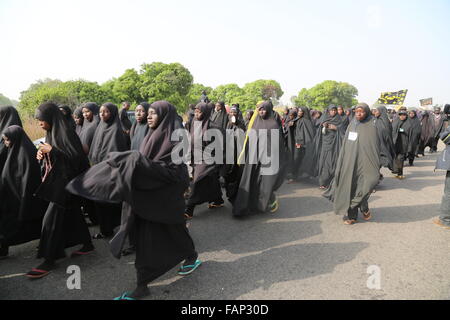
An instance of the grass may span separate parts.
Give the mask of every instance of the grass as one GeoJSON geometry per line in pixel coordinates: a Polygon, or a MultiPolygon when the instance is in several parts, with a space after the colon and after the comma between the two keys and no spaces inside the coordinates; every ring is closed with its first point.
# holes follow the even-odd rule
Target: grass
{"type": "Polygon", "coordinates": [[[30,117],[28,118],[22,118],[22,122],[24,130],[32,141],[36,140],[45,136],[45,132],[40,128],[36,119],[30,117]]]}

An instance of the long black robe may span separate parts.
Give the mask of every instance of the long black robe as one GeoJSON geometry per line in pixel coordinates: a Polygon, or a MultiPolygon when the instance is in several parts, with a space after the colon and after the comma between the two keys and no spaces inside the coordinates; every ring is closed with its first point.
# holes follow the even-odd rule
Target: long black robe
{"type": "Polygon", "coordinates": [[[50,202],[44,217],[38,253],[38,258],[42,257],[48,260],[56,260],[65,257],[64,249],[80,244],[87,245],[91,243],[89,231],[81,212],[81,199],[66,192],[65,188],[69,181],[89,168],[88,160],[82,148],[80,140],[75,131],[63,117],[58,107],[52,103],[45,103],[39,107],[36,113],[36,118],[50,124],[51,128],[46,135],[46,142],[52,146],[52,150],[45,158],[44,163],[46,169],[42,183],[35,194],[42,199],[50,202]]]}
{"type": "Polygon", "coordinates": [[[418,152],[422,130],[421,122],[417,116],[417,112],[415,111],[411,111],[415,114],[414,118],[408,117],[408,121],[410,122],[411,130],[411,137],[409,143],[408,152],[410,161],[413,162],[415,158],[415,157],[418,152]]]}
{"type": "Polygon", "coordinates": [[[303,112],[303,116],[298,120],[296,125],[295,140],[296,144],[300,144],[301,148],[297,150],[297,158],[293,158],[296,164],[297,171],[297,175],[293,178],[298,178],[299,174],[307,173],[305,170],[304,159],[306,155],[310,152],[312,153],[314,149],[314,143],[313,145],[315,134],[316,134],[314,125],[312,121],[309,109],[305,107],[299,107],[303,112]]]}
{"type": "MultiPolygon", "coordinates": [[[[125,134],[122,129],[118,115],[118,110],[116,106],[110,103],[107,103],[102,106],[108,108],[112,116],[106,121],[101,120],[95,132],[89,154],[89,158],[91,165],[94,165],[104,161],[111,152],[121,152],[129,150],[128,142],[125,134]]],[[[95,207],[96,215],[99,221],[101,234],[107,237],[112,236],[115,228],[120,225],[120,220],[121,204],[115,204],[95,203],[95,207]]]]}
{"type": "Polygon", "coordinates": [[[393,172],[399,175],[403,175],[403,162],[407,159],[408,153],[410,149],[410,143],[412,136],[412,129],[411,124],[407,119],[403,121],[399,117],[393,121],[393,141],[396,153],[396,157],[394,163],[394,168],[393,172]]]}
{"type": "Polygon", "coordinates": [[[392,138],[392,126],[390,121],[388,118],[387,111],[385,107],[378,107],[380,114],[379,118],[373,117],[375,125],[377,129],[377,133],[380,143],[380,164],[382,167],[389,168],[391,171],[393,167],[393,163],[395,156],[395,150],[392,138]]]}
{"type": "Polygon", "coordinates": [[[335,214],[347,214],[349,209],[361,208],[362,206],[367,207],[367,202],[371,194],[379,181],[380,158],[379,155],[379,142],[376,128],[370,112],[370,107],[365,108],[367,116],[363,121],[359,121],[355,118],[350,124],[344,137],[341,152],[336,166],[336,170],[332,185],[327,191],[324,196],[333,201],[335,214]],[[356,140],[355,133],[357,134],[356,140]]]}
{"type": "Polygon", "coordinates": [[[149,130],[149,126],[147,120],[147,116],[148,110],[150,105],[147,103],[141,103],[140,105],[144,108],[145,112],[145,116],[143,118],[141,122],[135,121],[132,126],[130,132],[131,146],[131,150],[139,150],[141,144],[147,134],[149,130]]]}
{"type": "Polygon", "coordinates": [[[119,117],[120,121],[123,131],[128,131],[131,129],[132,125],[132,124],[128,116],[128,114],[127,110],[123,109],[120,110],[120,115],[119,117]]]}
{"type": "Polygon", "coordinates": [[[196,254],[193,242],[186,228],[183,214],[185,207],[183,194],[189,183],[189,178],[186,165],[173,163],[171,153],[177,144],[171,141],[171,136],[174,130],[180,128],[179,120],[176,115],[176,109],[166,101],[160,101],[151,105],[161,119],[157,129],[151,129],[142,144],[139,152],[133,151],[110,154],[107,160],[93,167],[89,171],[73,180],[66,188],[72,193],[98,201],[117,203],[124,202],[122,214],[122,225],[118,233],[111,242],[111,252],[116,258],[120,258],[124,242],[131,229],[134,233],[136,238],[136,259],[135,266],[137,270],[138,285],[145,285],[168,271],[185,259],[196,254]]]}
{"type": "Polygon", "coordinates": [[[76,130],[76,124],[73,118],[72,113],[73,113],[71,108],[69,106],[65,105],[62,105],[58,107],[60,108],[60,109],[63,114],[63,118],[67,121],[68,121],[69,125],[75,130],[76,130]]]}
{"type": "Polygon", "coordinates": [[[420,154],[424,155],[425,149],[427,147],[433,148],[434,142],[434,123],[432,119],[430,117],[430,113],[426,111],[422,114],[421,125],[422,125],[421,134],[419,145],[418,154],[420,154]]]}
{"type": "MultiPolygon", "coordinates": [[[[317,129],[315,140],[315,148],[317,163],[317,175],[319,178],[319,182],[320,186],[329,186],[334,176],[337,160],[339,156],[343,136],[345,133],[342,126],[342,117],[337,114],[332,118],[328,113],[324,115],[318,130],[317,129]],[[336,126],[338,130],[332,130],[323,128],[325,123],[331,124],[336,126]]],[[[328,111],[337,107],[329,106],[328,111]]]]}
{"type": "Polygon", "coordinates": [[[278,190],[285,178],[286,168],[286,145],[282,130],[282,125],[281,120],[277,113],[273,111],[273,105],[271,101],[266,101],[260,105],[254,114],[247,133],[247,138],[252,130],[257,135],[265,133],[260,130],[267,130],[267,138],[265,143],[259,143],[260,137],[257,138],[258,142],[247,140],[245,147],[237,163],[245,165],[244,167],[238,193],[233,208],[233,216],[238,217],[245,216],[251,214],[267,212],[268,208],[276,199],[274,192],[278,190]],[[276,130],[280,140],[272,142],[278,145],[278,166],[273,160],[275,155],[271,155],[271,131],[276,130]],[[262,107],[267,111],[267,116],[265,119],[260,116],[258,112],[262,107]],[[271,161],[266,164],[262,163],[263,160],[260,155],[267,155],[271,161]],[[252,157],[252,152],[248,152],[251,143],[257,152],[252,157]],[[245,161],[241,160],[245,155],[245,161]]]}
{"type": "Polygon", "coordinates": [[[10,246],[25,243],[40,238],[43,217],[48,204],[40,199],[35,197],[34,194],[41,182],[41,169],[36,157],[36,149],[34,145],[20,126],[15,125],[7,128],[2,134],[6,136],[11,142],[11,146],[8,148],[7,157],[4,168],[0,175],[0,242],[4,246],[10,246]]]}
{"type": "Polygon", "coordinates": [[[222,107],[222,109],[218,112],[214,109],[211,114],[210,119],[211,124],[216,127],[225,130],[227,126],[228,122],[228,116],[227,112],[225,108],[225,104],[224,103],[220,103],[222,107]]]}
{"type": "MultiPolygon", "coordinates": [[[[195,153],[206,155],[209,152],[211,147],[215,146],[215,141],[203,141],[203,138],[208,130],[213,129],[219,130],[223,136],[224,132],[221,127],[216,127],[214,123],[210,120],[210,115],[215,105],[209,104],[201,103],[196,106],[203,114],[203,120],[194,120],[191,127],[192,151],[193,155],[192,157],[193,179],[191,185],[191,193],[187,202],[187,208],[192,211],[195,206],[207,202],[222,202],[222,192],[219,180],[221,165],[214,163],[207,163],[207,159],[201,159],[200,163],[194,163],[200,159],[195,159],[195,153]],[[201,139],[202,143],[194,144],[195,139],[201,139]]],[[[222,153],[224,141],[217,141],[222,147],[222,153]]]]}
{"type": "MultiPolygon", "coordinates": [[[[22,127],[22,123],[18,113],[16,109],[12,106],[4,106],[0,108],[0,133],[2,132],[10,126],[15,125],[22,127]]],[[[7,149],[3,142],[0,136],[0,172],[2,172],[7,156],[7,149]]]]}
{"type": "Polygon", "coordinates": [[[97,127],[99,123],[99,118],[98,113],[99,107],[94,103],[87,103],[81,107],[83,109],[85,108],[89,110],[94,114],[92,121],[88,121],[87,119],[84,119],[83,126],[80,135],[80,139],[84,149],[88,152],[87,153],[88,155],[92,144],[92,143],[97,127]]]}
{"type": "Polygon", "coordinates": [[[74,114],[74,118],[82,119],[81,120],[81,125],[77,124],[76,125],[75,130],[78,136],[80,137],[82,129],[83,129],[84,119],[82,111],[82,107],[79,107],[75,109],[74,114]]]}

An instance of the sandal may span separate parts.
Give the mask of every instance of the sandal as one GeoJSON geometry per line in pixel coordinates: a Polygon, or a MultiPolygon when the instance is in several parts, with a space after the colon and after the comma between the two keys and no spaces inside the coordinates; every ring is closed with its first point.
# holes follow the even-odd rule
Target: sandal
{"type": "Polygon", "coordinates": [[[274,203],[270,205],[269,209],[270,213],[274,213],[278,211],[279,207],[279,203],[277,199],[276,199],[274,203]]]}
{"type": "Polygon", "coordinates": [[[32,268],[32,270],[26,274],[27,277],[31,279],[40,279],[46,276],[50,273],[50,271],[42,270],[34,268],[32,268]]]}
{"type": "Polygon", "coordinates": [[[131,293],[130,292],[126,292],[124,293],[119,297],[117,297],[113,300],[116,301],[137,301],[137,299],[130,297],[131,293]]]}
{"type": "Polygon", "coordinates": [[[210,204],[209,204],[208,208],[211,209],[221,208],[224,207],[224,203],[219,204],[217,203],[212,203],[210,204]]]}
{"type": "Polygon", "coordinates": [[[194,219],[193,218],[193,215],[191,215],[187,213],[185,213],[184,216],[187,221],[190,220],[194,219]]]}
{"type": "Polygon", "coordinates": [[[345,220],[344,223],[346,225],[353,225],[357,223],[357,221],[353,219],[349,219],[351,220],[345,220]]]}
{"type": "Polygon", "coordinates": [[[370,211],[370,209],[367,213],[363,213],[363,219],[366,221],[368,221],[372,219],[372,215],[370,211]]]}
{"type": "Polygon", "coordinates": [[[180,270],[178,272],[179,275],[184,276],[188,275],[194,272],[202,263],[200,260],[196,260],[196,261],[194,264],[194,265],[181,266],[180,270]]]}

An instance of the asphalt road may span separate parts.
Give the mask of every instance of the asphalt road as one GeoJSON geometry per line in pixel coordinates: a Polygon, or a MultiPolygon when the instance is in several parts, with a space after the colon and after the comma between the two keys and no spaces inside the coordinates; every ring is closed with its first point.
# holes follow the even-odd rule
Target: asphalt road
{"type": "MultiPolygon", "coordinates": [[[[444,172],[433,172],[436,156],[429,155],[416,161],[416,166],[405,170],[408,179],[402,181],[396,180],[384,169],[385,179],[369,202],[374,218],[371,222],[362,222],[353,226],[343,226],[342,218],[333,214],[331,204],[321,196],[321,192],[313,181],[283,186],[279,191],[280,209],[275,215],[267,214],[240,220],[232,218],[230,206],[211,212],[204,206],[198,208],[190,230],[203,264],[194,274],[185,278],[179,277],[174,269],[150,285],[151,299],[160,300],[289,299],[450,299],[450,231],[435,226],[431,221],[438,213],[444,186],[444,172]],[[367,270],[372,266],[379,268],[379,290],[367,287],[368,278],[373,276],[367,270]]],[[[108,300],[135,286],[134,256],[116,260],[109,253],[107,241],[95,240],[96,252],[90,256],[76,259],[66,259],[59,262],[59,268],[43,279],[32,282],[22,275],[31,269],[41,263],[35,259],[37,242],[11,248],[11,257],[0,262],[0,299],[104,299],[108,300]],[[81,290],[68,290],[66,269],[72,265],[80,266],[81,273],[81,290]]],[[[91,234],[98,230],[93,228],[91,234]]]]}

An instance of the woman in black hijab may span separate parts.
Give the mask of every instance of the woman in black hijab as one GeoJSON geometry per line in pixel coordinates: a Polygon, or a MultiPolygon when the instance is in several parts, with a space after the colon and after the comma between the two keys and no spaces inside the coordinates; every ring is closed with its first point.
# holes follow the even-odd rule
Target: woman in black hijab
{"type": "Polygon", "coordinates": [[[296,148],[296,134],[297,122],[299,121],[298,114],[298,108],[292,108],[289,112],[288,116],[284,124],[284,131],[286,139],[287,145],[288,168],[287,173],[287,178],[289,179],[288,183],[293,183],[297,178],[298,168],[299,152],[300,150],[296,148]]]}
{"type": "MultiPolygon", "coordinates": [[[[196,206],[208,202],[209,204],[209,209],[216,209],[224,206],[224,202],[222,196],[221,186],[219,182],[220,164],[213,163],[208,164],[204,158],[210,148],[216,144],[216,141],[209,142],[203,141],[206,136],[207,131],[211,129],[217,129],[221,132],[223,137],[224,131],[222,127],[218,127],[211,121],[211,113],[214,108],[213,104],[200,103],[196,106],[195,115],[195,120],[193,121],[191,131],[192,155],[193,179],[191,185],[191,192],[187,201],[185,215],[186,219],[192,219],[194,212],[196,206]],[[195,158],[202,155],[201,163],[194,163],[200,160],[195,158]],[[202,143],[196,143],[197,140],[202,143]]],[[[223,141],[219,141],[220,144],[223,152],[223,141]]]]}
{"type": "Polygon", "coordinates": [[[64,118],[67,120],[71,127],[75,130],[76,128],[76,124],[73,118],[72,114],[72,110],[69,106],[65,105],[62,105],[58,107],[62,113],[64,118]]]}
{"type": "Polygon", "coordinates": [[[394,167],[393,174],[396,174],[396,178],[401,179],[401,180],[405,178],[403,174],[404,161],[406,160],[408,155],[410,144],[410,140],[412,136],[412,129],[411,124],[408,120],[408,115],[406,111],[399,111],[398,116],[393,123],[393,134],[392,132],[394,147],[395,145],[396,156],[394,162],[394,167]]]}
{"type": "MultiPolygon", "coordinates": [[[[224,179],[225,183],[224,187],[225,187],[227,198],[233,204],[236,197],[242,172],[241,167],[237,163],[238,157],[245,138],[246,127],[239,109],[234,105],[230,110],[226,136],[227,142],[226,147],[232,146],[233,152],[233,160],[230,164],[228,157],[226,163],[222,168],[221,175],[224,179]]],[[[229,150],[226,151],[231,153],[229,150]]]]}
{"type": "Polygon", "coordinates": [[[80,135],[80,139],[82,143],[85,153],[89,155],[89,153],[96,130],[99,123],[99,118],[98,114],[99,112],[99,108],[97,104],[90,102],[82,105],[82,112],[84,120],[82,129],[80,135]]]}
{"type": "Polygon", "coordinates": [[[34,145],[20,126],[14,125],[4,130],[2,136],[5,145],[8,150],[7,157],[3,170],[0,175],[0,259],[7,256],[9,247],[35,240],[40,238],[42,221],[46,208],[48,204],[38,198],[34,197],[34,194],[41,182],[41,169],[36,158],[36,149],[34,145]]]}
{"type": "Polygon", "coordinates": [[[82,109],[82,107],[77,107],[79,108],[76,108],[73,114],[73,118],[75,122],[76,126],[75,130],[78,136],[80,136],[83,127],[84,119],[82,109]]]}
{"type": "Polygon", "coordinates": [[[410,122],[411,130],[411,137],[409,142],[408,153],[409,164],[410,166],[414,166],[414,161],[418,153],[420,141],[420,139],[422,131],[421,121],[419,119],[417,115],[417,111],[413,110],[409,112],[409,117],[408,121],[410,122]]]}
{"type": "Polygon", "coordinates": [[[221,102],[216,103],[214,110],[213,110],[210,118],[211,124],[213,124],[215,127],[220,128],[223,130],[225,130],[228,123],[228,116],[227,111],[225,107],[225,103],[221,101],[221,102]]]}
{"type": "MultiPolygon", "coordinates": [[[[22,127],[22,123],[18,113],[16,109],[12,106],[4,106],[0,108],[0,134],[10,126],[15,125],[22,127]]],[[[7,156],[7,149],[4,144],[2,139],[0,139],[0,172],[2,172],[7,156]]]]}
{"type": "Polygon", "coordinates": [[[189,183],[189,175],[185,164],[175,164],[172,159],[172,150],[179,144],[170,140],[174,130],[182,127],[174,107],[166,101],[157,101],[150,106],[148,118],[150,129],[141,146],[141,150],[110,154],[107,160],[95,166],[69,184],[68,190],[83,197],[89,197],[93,200],[115,203],[124,203],[122,214],[122,225],[118,233],[111,242],[111,251],[116,258],[120,258],[124,241],[131,230],[136,234],[136,256],[137,288],[131,293],[125,293],[117,300],[131,300],[143,298],[149,294],[147,285],[170,270],[185,259],[187,259],[179,271],[179,275],[188,275],[197,269],[201,264],[191,238],[187,230],[183,214],[185,206],[183,194],[189,183]]]}
{"type": "Polygon", "coordinates": [[[330,189],[323,195],[334,202],[334,212],[337,214],[345,213],[344,222],[347,225],[354,225],[357,221],[359,209],[363,215],[364,220],[369,221],[372,217],[368,204],[368,200],[379,181],[379,170],[380,166],[379,147],[379,142],[376,127],[372,118],[371,111],[367,104],[361,103],[355,108],[355,119],[351,122],[345,135],[343,141],[342,149],[337,163],[335,176],[330,189]]]}
{"type": "MultiPolygon", "coordinates": [[[[388,117],[387,109],[383,106],[378,106],[375,110],[374,122],[377,129],[377,133],[379,138],[380,144],[380,165],[391,170],[393,169],[393,163],[395,156],[395,151],[394,144],[392,138],[392,125],[388,117]]],[[[380,174],[380,180],[384,177],[380,174]]]]}
{"type": "Polygon", "coordinates": [[[135,112],[135,116],[136,120],[133,124],[130,131],[131,146],[131,150],[139,150],[141,144],[148,132],[149,128],[147,121],[148,110],[151,105],[146,102],[142,102],[136,107],[135,112]]]}
{"type": "Polygon", "coordinates": [[[45,169],[41,184],[36,192],[37,196],[50,203],[44,216],[42,232],[39,245],[38,258],[45,258],[44,263],[29,272],[27,276],[33,279],[41,278],[47,275],[55,266],[55,261],[65,257],[64,249],[82,244],[82,249],[72,254],[72,256],[86,255],[94,250],[87,225],[81,213],[81,200],[71,195],[64,190],[70,180],[88,169],[88,160],[82,149],[81,143],[75,131],[64,118],[58,107],[52,103],[44,103],[37,109],[36,116],[42,129],[46,130],[46,144],[41,144],[36,158],[43,163],[45,169]]]}
{"type": "Polygon", "coordinates": [[[425,155],[425,150],[428,146],[430,149],[430,151],[433,147],[434,142],[433,138],[435,129],[434,127],[434,123],[430,116],[430,114],[428,111],[424,111],[422,115],[421,126],[422,124],[421,134],[418,151],[418,155],[426,156],[425,155]]]}
{"type": "Polygon", "coordinates": [[[248,110],[246,113],[245,120],[245,125],[247,131],[251,118],[252,119],[254,112],[254,110],[248,110]]]}
{"type": "Polygon", "coordinates": [[[345,133],[342,126],[342,118],[338,115],[336,106],[332,105],[328,107],[328,113],[323,116],[319,129],[316,134],[315,142],[317,150],[319,151],[317,159],[318,159],[318,173],[320,188],[324,190],[328,188],[334,176],[336,165],[342,142],[342,138],[345,133]]]}
{"type": "MultiPolygon", "coordinates": [[[[111,103],[104,103],[100,109],[100,116],[101,120],[95,132],[89,154],[89,160],[92,166],[104,161],[111,152],[121,152],[129,150],[126,136],[122,129],[118,113],[118,107],[111,103]]],[[[120,223],[120,219],[121,205],[100,203],[95,203],[96,216],[98,217],[100,228],[100,233],[94,235],[94,239],[101,239],[113,237],[114,230],[120,223]]]]}
{"type": "Polygon", "coordinates": [[[314,146],[315,128],[313,124],[311,119],[310,110],[306,107],[300,107],[298,111],[298,120],[296,124],[295,140],[296,156],[294,159],[294,179],[298,179],[299,175],[303,173],[306,173],[303,165],[304,159],[306,154],[314,152],[314,146]]]}
{"type": "Polygon", "coordinates": [[[285,140],[282,131],[282,125],[281,120],[277,113],[273,111],[273,105],[271,101],[266,101],[259,105],[256,112],[253,116],[251,126],[248,131],[244,148],[238,160],[238,164],[244,165],[244,167],[238,193],[233,208],[233,215],[236,217],[242,217],[250,214],[270,212],[274,213],[278,210],[279,206],[275,193],[282,184],[285,178],[286,162],[286,151],[285,140]],[[278,136],[278,141],[273,141],[273,146],[271,140],[273,132],[278,136]],[[278,155],[272,155],[273,147],[278,147],[278,155]],[[251,135],[256,137],[257,141],[252,141],[251,135]],[[264,140],[260,139],[266,134],[264,140]]]}

